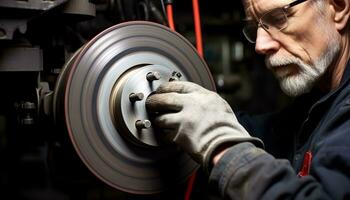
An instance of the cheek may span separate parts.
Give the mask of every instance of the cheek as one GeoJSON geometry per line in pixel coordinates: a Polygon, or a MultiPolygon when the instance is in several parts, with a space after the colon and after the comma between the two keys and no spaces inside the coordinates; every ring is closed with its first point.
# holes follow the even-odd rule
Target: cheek
{"type": "Polygon", "coordinates": [[[289,19],[289,25],[285,31],[286,34],[290,39],[287,44],[294,44],[287,47],[290,49],[296,49],[291,52],[298,52],[299,56],[298,57],[308,64],[313,64],[315,60],[319,59],[327,48],[330,40],[337,35],[330,32],[335,29],[329,26],[331,26],[329,19],[325,12],[322,16],[319,12],[313,12],[314,8],[309,7],[296,14],[296,16],[289,19]]]}
{"type": "Polygon", "coordinates": [[[303,31],[306,34],[303,34],[297,38],[300,42],[300,44],[304,50],[308,54],[310,58],[309,57],[310,60],[308,64],[313,64],[313,62],[319,59],[329,47],[329,42],[330,44],[331,37],[335,37],[336,35],[331,32],[332,29],[325,24],[321,25],[318,26],[316,20],[314,20],[315,22],[314,24],[310,24],[308,29],[303,31]]]}
{"type": "Polygon", "coordinates": [[[282,46],[284,47],[287,52],[299,58],[303,61],[308,64],[312,64],[321,54],[326,47],[327,43],[327,33],[324,33],[324,31],[320,31],[320,27],[317,24],[316,20],[309,19],[311,20],[305,20],[303,24],[295,24],[298,22],[292,21],[290,23],[294,23],[293,26],[291,25],[286,28],[283,33],[284,37],[282,46]]]}
{"type": "Polygon", "coordinates": [[[281,42],[281,47],[278,53],[281,55],[288,57],[289,56],[293,56],[300,59],[304,62],[306,63],[310,63],[311,61],[311,49],[309,45],[311,44],[306,37],[299,37],[298,35],[292,34],[294,35],[287,35],[283,37],[282,36],[280,40],[281,42]]]}

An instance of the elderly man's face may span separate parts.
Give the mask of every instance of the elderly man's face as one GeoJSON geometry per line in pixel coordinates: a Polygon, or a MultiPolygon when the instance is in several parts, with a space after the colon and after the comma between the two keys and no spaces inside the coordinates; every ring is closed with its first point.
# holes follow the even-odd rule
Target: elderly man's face
{"type": "MultiPolygon", "coordinates": [[[[316,83],[325,72],[338,53],[340,48],[340,38],[336,33],[334,28],[329,21],[326,10],[324,12],[317,9],[311,0],[292,7],[286,13],[288,17],[287,26],[283,29],[279,31],[266,30],[259,26],[257,32],[257,36],[255,49],[258,53],[266,55],[266,66],[273,72],[280,82],[281,87],[284,92],[291,96],[297,96],[309,91],[316,83]]],[[[294,1],[288,0],[245,0],[246,13],[248,20],[253,20],[258,21],[264,14],[272,9],[284,6],[294,1]]]]}

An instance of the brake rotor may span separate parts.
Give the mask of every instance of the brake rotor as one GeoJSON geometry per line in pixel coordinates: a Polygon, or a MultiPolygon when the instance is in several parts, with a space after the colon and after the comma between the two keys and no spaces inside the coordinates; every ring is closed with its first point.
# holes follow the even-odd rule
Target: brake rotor
{"type": "Polygon", "coordinates": [[[119,24],[104,31],[91,40],[74,55],[65,66],[57,81],[54,96],[54,114],[57,122],[60,118],[59,113],[65,112],[63,118],[71,141],[81,159],[93,174],[112,187],[127,192],[137,194],[153,194],[169,189],[186,180],[198,166],[189,156],[173,145],[163,144],[156,136],[162,133],[152,127],[150,117],[145,110],[145,99],[163,82],[175,80],[181,80],[195,82],[210,90],[214,90],[214,85],[212,77],[206,65],[189,42],[180,35],[157,23],[137,21],[119,24]]]}

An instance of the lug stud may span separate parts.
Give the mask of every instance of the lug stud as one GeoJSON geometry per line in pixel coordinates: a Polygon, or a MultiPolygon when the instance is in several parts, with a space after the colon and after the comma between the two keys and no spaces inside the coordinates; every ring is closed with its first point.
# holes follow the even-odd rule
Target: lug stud
{"type": "Polygon", "coordinates": [[[159,80],[161,77],[159,72],[149,72],[148,74],[147,72],[146,79],[149,81],[159,80]]]}
{"type": "Polygon", "coordinates": [[[146,129],[151,127],[151,122],[148,120],[138,120],[135,122],[135,126],[138,130],[142,129],[146,129]]]}
{"type": "Polygon", "coordinates": [[[132,102],[140,101],[143,100],[144,96],[144,94],[142,93],[131,93],[129,96],[129,100],[132,102]]]}

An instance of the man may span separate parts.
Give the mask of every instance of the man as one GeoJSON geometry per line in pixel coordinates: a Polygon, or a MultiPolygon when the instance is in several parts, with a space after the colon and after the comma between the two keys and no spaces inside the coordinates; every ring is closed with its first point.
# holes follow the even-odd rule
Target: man
{"type": "Polygon", "coordinates": [[[244,33],[248,40],[254,43],[257,52],[266,56],[266,65],[276,75],[281,87],[286,94],[297,97],[291,105],[279,113],[255,117],[234,113],[225,101],[216,94],[192,83],[177,81],[164,84],[159,87],[156,93],[148,98],[146,104],[149,111],[158,114],[153,123],[164,130],[164,136],[184,149],[210,173],[209,182],[216,188],[224,199],[350,199],[350,193],[350,35],[350,0],[244,0],[247,22],[244,33]]]}

